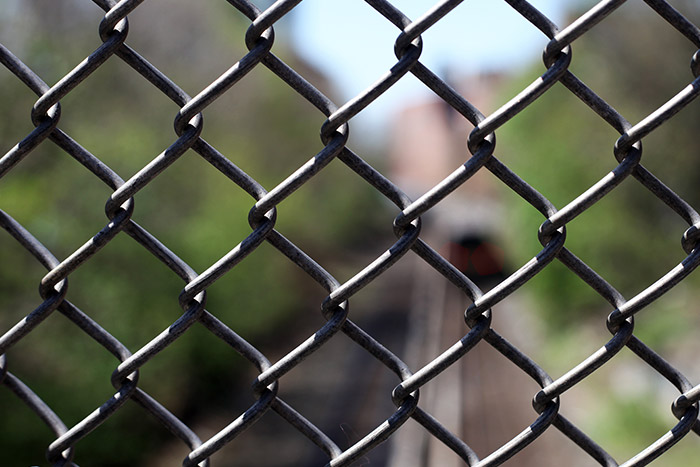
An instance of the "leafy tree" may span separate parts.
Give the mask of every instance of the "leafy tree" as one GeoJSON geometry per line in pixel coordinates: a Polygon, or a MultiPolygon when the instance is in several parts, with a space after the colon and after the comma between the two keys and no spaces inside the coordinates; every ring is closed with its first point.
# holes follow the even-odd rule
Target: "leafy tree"
{"type": "MultiPolygon", "coordinates": [[[[269,190],[324,147],[317,135],[325,117],[261,65],[206,111],[202,136],[269,190]]],[[[171,124],[178,107],[115,56],[61,101],[62,117],[58,126],[127,180],[177,138],[171,124]]],[[[200,273],[251,233],[246,217],[255,200],[190,150],[136,196],[133,218],[200,273]]],[[[121,234],[71,276],[68,298],[134,352],[182,314],[177,298],[184,285],[172,272],[125,234],[121,234]]],[[[105,225],[104,204],[112,191],[48,140],[0,180],[0,208],[15,218],[62,260],[105,225]]],[[[274,355],[294,344],[275,339],[282,329],[310,333],[323,322],[319,307],[325,293],[271,246],[264,244],[208,290],[207,308],[249,341],[274,355]]],[[[128,43],[193,96],[246,53],[243,37],[249,21],[229,7],[181,2],[176,9],[152,9],[147,2],[131,15],[128,43]]],[[[56,312],[7,353],[11,371],[28,384],[71,427],[115,392],[108,382],[117,360],[56,312]]],[[[236,415],[250,403],[251,366],[197,323],[183,337],[144,366],[138,384],[188,424],[196,424],[225,408],[236,415]]],[[[277,228],[319,261],[331,259],[334,249],[356,250],[376,233],[375,216],[356,217],[376,201],[368,186],[353,176],[334,182],[315,178],[279,207],[277,228]]],[[[100,44],[96,29],[103,12],[89,3],[34,0],[17,5],[17,11],[1,20],[14,26],[13,51],[50,84],[54,83],[100,44]]],[[[76,461],[102,465],[145,465],[169,433],[129,404],[77,445],[76,461]]],[[[35,289],[46,271],[8,235],[0,231],[0,310],[0,329],[4,332],[42,302],[35,289]]],[[[40,464],[43,451],[54,437],[6,388],[0,392],[0,434],[4,465],[40,464]]],[[[4,106],[0,138],[5,152],[33,129],[28,115],[36,97],[4,68],[0,72],[0,98],[4,106]]],[[[272,50],[320,88],[328,88],[322,77],[282,45],[272,50]]],[[[325,169],[337,175],[348,171],[337,162],[325,169]]]]}
{"type": "MultiPolygon", "coordinates": [[[[634,125],[662,105],[695,79],[688,65],[697,48],[642,2],[628,2],[573,43],[571,71],[634,125]]],[[[498,131],[497,153],[509,167],[561,209],[618,165],[612,151],[619,134],[559,83],[498,131]]],[[[686,258],[679,241],[688,226],[677,214],[630,176],[618,187],[568,225],[565,246],[595,270],[629,300],[686,258]]],[[[582,385],[595,393],[595,406],[577,423],[620,461],[640,451],[676,423],[667,407],[650,404],[665,383],[656,373],[647,385],[637,385],[637,394],[610,391],[621,379],[617,363],[644,382],[652,371],[624,350],[582,385]]],[[[534,296],[532,311],[544,319],[552,339],[537,342],[547,360],[557,366],[565,358],[564,370],[571,368],[571,355],[578,352],[577,346],[596,348],[589,338],[591,328],[602,333],[602,320],[612,309],[606,302],[556,259],[523,288],[534,296]]],[[[696,124],[700,119],[700,102],[694,102],[643,140],[641,164],[695,208],[699,205],[696,124]]],[[[679,357],[678,348],[695,348],[696,337],[692,332],[699,323],[695,309],[697,272],[637,315],[634,334],[684,372],[694,368],[693,358],[679,357]]],[[[541,249],[536,233],[543,216],[510,192],[503,195],[510,222],[507,234],[510,253],[518,265],[524,263],[541,249]]],[[[697,452],[692,440],[671,449],[660,462],[664,465],[685,465],[697,452]]],[[[700,11],[696,2],[675,2],[675,6],[696,24],[700,11]]],[[[510,96],[541,71],[541,65],[515,80],[510,96]]]]}
{"type": "MultiPolygon", "coordinates": [[[[572,44],[573,58],[570,70],[634,125],[671,98],[695,78],[687,65],[696,49],[688,40],[644,4],[626,4],[572,44]]],[[[559,83],[505,126],[498,134],[501,157],[513,170],[561,209],[616,166],[613,149],[619,134],[559,83]]],[[[629,299],[681,261],[685,255],[678,242],[688,224],[630,176],[610,194],[568,225],[566,246],[599,273],[629,299]]],[[[642,164],[693,206],[699,206],[700,198],[696,189],[699,172],[693,168],[697,148],[695,123],[700,115],[700,107],[694,103],[643,140],[642,164]]],[[[555,260],[530,285],[542,301],[547,319],[555,326],[576,323],[590,315],[599,316],[597,309],[610,307],[562,265],[555,260]]],[[[543,220],[539,213],[507,194],[511,217],[515,222],[510,232],[519,235],[512,252],[520,265],[541,249],[535,233],[543,220]],[[521,232],[532,232],[525,239],[521,232]]],[[[678,8],[691,18],[698,16],[697,5],[685,1],[678,8]]],[[[541,66],[513,84],[514,92],[541,70],[541,66]]]]}

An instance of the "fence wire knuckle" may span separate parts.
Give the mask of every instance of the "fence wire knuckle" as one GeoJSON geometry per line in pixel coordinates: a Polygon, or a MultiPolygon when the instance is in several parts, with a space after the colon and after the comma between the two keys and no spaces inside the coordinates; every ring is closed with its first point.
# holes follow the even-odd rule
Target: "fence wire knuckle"
{"type": "MultiPolygon", "coordinates": [[[[303,0],[278,0],[263,8],[248,0],[229,0],[227,7],[249,22],[238,39],[242,54],[222,73],[192,96],[129,45],[129,15],[138,16],[143,0],[93,0],[104,11],[90,53],[52,85],[0,43],[0,64],[37,98],[27,113],[34,128],[16,141],[2,140],[6,152],[0,159],[0,181],[25,163],[41,145],[51,145],[80,164],[79,170],[101,182],[109,191],[101,224],[66,255],[57,255],[41,242],[42,234],[0,209],[0,228],[9,234],[3,241],[26,253],[46,271],[38,280],[38,295],[22,301],[31,305],[17,322],[0,331],[0,397],[26,406],[54,435],[44,454],[51,465],[73,467],[88,434],[133,405],[169,432],[189,453],[181,461],[184,466],[217,465],[216,454],[270,413],[299,435],[296,440],[318,450],[328,466],[349,466],[411,424],[470,466],[500,466],[551,430],[559,430],[575,449],[601,466],[642,466],[660,457],[692,431],[699,436],[700,386],[635,335],[635,319],[642,321],[642,311],[689,276],[700,263],[700,214],[644,166],[643,140],[675,118],[700,95],[700,50],[691,55],[687,85],[633,124],[572,72],[577,41],[593,32],[624,4],[626,0],[603,0],[562,28],[525,0],[504,0],[509,7],[546,38],[539,74],[494,111],[486,113],[421,61],[424,33],[438,27],[463,1],[442,0],[414,21],[388,0],[366,0],[369,12],[397,28],[394,43],[375,46],[392,47],[396,58],[370,86],[345,102],[337,103],[317,88],[312,79],[274,54],[276,23],[284,20],[303,0]],[[352,119],[411,73],[472,129],[462,135],[465,150],[460,165],[415,198],[348,146],[352,119]],[[611,156],[596,182],[558,207],[501,159],[495,134],[557,86],[588,108],[600,122],[616,132],[611,156]],[[205,113],[255,71],[263,70],[318,112],[320,148],[268,189],[206,139],[205,113]],[[567,227],[623,185],[640,186],[688,225],[679,240],[685,257],[651,284],[641,284],[637,295],[626,297],[568,247],[567,227]],[[177,107],[169,143],[128,176],[119,173],[61,128],[71,110],[62,110],[61,103],[108,62],[118,62],[177,107]],[[542,248],[488,288],[455,265],[444,251],[432,243],[423,217],[435,216],[457,190],[470,185],[477,174],[488,174],[542,216],[537,232],[521,232],[539,240],[542,248]],[[199,272],[139,222],[139,201],[188,151],[220,173],[248,201],[247,234],[228,239],[227,251],[199,272]],[[342,165],[394,210],[385,220],[395,234],[368,263],[342,281],[309,253],[309,247],[284,236],[284,202],[326,175],[329,164],[342,165]],[[554,379],[535,358],[499,333],[499,307],[552,263],[557,261],[610,306],[604,319],[594,352],[554,379]],[[310,278],[325,295],[317,305],[321,323],[303,338],[294,337],[281,356],[272,358],[223,319],[212,299],[207,310],[207,292],[256,251],[266,249],[310,278]],[[127,346],[73,301],[70,279],[115,239],[127,237],[182,281],[176,308],[169,310],[169,322],[138,345],[127,346]],[[625,351],[678,391],[667,407],[678,422],[626,461],[619,462],[605,449],[605,440],[596,440],[564,415],[567,393],[625,351]],[[419,394],[478,348],[485,347],[506,359],[534,384],[529,423],[487,455],[427,408],[419,394]],[[451,286],[469,305],[444,315],[459,326],[461,336],[436,349],[427,362],[412,363],[355,320],[353,299],[371,284],[378,285],[405,256],[451,286]],[[249,400],[237,413],[224,413],[225,423],[206,435],[145,390],[138,380],[157,356],[168,353],[195,326],[256,372],[248,386],[249,400]],[[328,342],[345,340],[362,355],[371,357],[393,380],[384,397],[394,403],[376,426],[345,445],[290,402],[283,390],[289,373],[304,373],[303,363],[313,355],[327,358],[328,342]],[[27,371],[14,356],[40,327],[50,327],[56,313],[115,359],[109,380],[115,391],[96,406],[83,406],[83,418],[68,424],[50,405],[51,398],[30,386],[27,371]]],[[[694,47],[700,48],[700,28],[665,0],[645,0],[640,7],[651,11],[694,47]]],[[[358,374],[348,373],[343,384],[350,388],[358,374]]],[[[276,286],[260,282],[256,295],[276,286]]],[[[220,372],[230,371],[230,364],[222,358],[220,372]]],[[[87,310],[100,304],[81,304],[87,310]]]]}

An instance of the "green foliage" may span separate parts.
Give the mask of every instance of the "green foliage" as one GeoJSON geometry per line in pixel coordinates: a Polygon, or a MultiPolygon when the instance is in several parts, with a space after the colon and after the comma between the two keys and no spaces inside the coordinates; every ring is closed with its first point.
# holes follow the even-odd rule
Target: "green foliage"
{"type": "MultiPolygon", "coordinates": [[[[570,70],[634,125],[695,80],[687,64],[697,48],[641,2],[626,4],[572,44],[573,58],[570,70]]],[[[498,132],[497,156],[560,210],[617,166],[613,150],[619,134],[559,82],[498,132]]],[[[645,289],[686,258],[679,241],[688,224],[631,176],[609,194],[566,225],[566,247],[629,299],[645,289]]],[[[579,419],[571,419],[620,462],[624,462],[667,432],[676,422],[667,407],[673,397],[662,391],[667,382],[625,350],[561,398],[575,404],[574,398],[581,393],[579,419]]],[[[614,308],[556,259],[523,287],[534,301],[533,311],[543,318],[550,336],[540,343],[543,367],[555,375],[561,374],[606,340],[603,319],[614,308]]],[[[700,102],[694,102],[643,140],[642,165],[694,207],[699,207],[696,122],[700,120],[700,102]]],[[[697,318],[694,308],[698,280],[697,272],[635,316],[635,336],[682,371],[692,368],[677,349],[694,347],[697,318]]],[[[506,234],[511,256],[519,266],[542,250],[536,234],[544,216],[511,192],[503,195],[510,227],[506,234]]],[[[662,465],[682,466],[697,453],[696,439],[684,440],[663,456],[662,465]]],[[[540,64],[515,79],[506,96],[511,97],[543,72],[540,64]]],[[[675,6],[689,16],[700,14],[696,3],[682,2],[675,6]]]]}
{"type": "MultiPolygon", "coordinates": [[[[650,445],[664,434],[673,426],[674,422],[671,417],[666,417],[654,410],[642,410],[641,407],[647,407],[654,394],[641,394],[630,397],[616,397],[606,400],[604,404],[596,408],[595,425],[590,427],[590,432],[596,433],[597,441],[617,459],[623,461],[630,458],[645,447],[650,445]]],[[[663,462],[668,462],[665,458],[663,462]]],[[[665,465],[675,465],[670,463],[665,465]]]]}
{"type": "MultiPolygon", "coordinates": [[[[325,117],[267,70],[258,67],[204,113],[203,138],[270,190],[323,147],[318,134],[325,117]]],[[[200,274],[252,233],[246,216],[256,200],[190,150],[136,196],[133,218],[200,274]]],[[[126,180],[178,138],[171,125],[178,108],[115,56],[63,100],[60,127],[126,180]]],[[[126,234],[122,233],[70,276],[67,298],[134,352],[183,314],[177,299],[185,283],[126,234]]],[[[107,224],[103,208],[112,191],[48,140],[0,180],[0,207],[20,222],[62,260],[107,224]]],[[[249,341],[275,355],[278,346],[291,347],[294,342],[273,342],[281,329],[313,332],[323,321],[319,306],[326,293],[274,248],[265,243],[208,289],[207,309],[249,341]]],[[[108,380],[119,362],[57,311],[7,354],[11,371],[28,384],[71,427],[115,393],[108,380]]],[[[211,412],[241,413],[250,402],[251,364],[197,323],[185,335],[141,368],[139,386],[188,423],[198,423],[211,412]]],[[[278,229],[322,263],[334,249],[356,248],[374,235],[376,217],[366,215],[357,229],[358,214],[377,201],[366,183],[313,180],[278,208],[278,229]]],[[[214,79],[246,52],[243,41],[247,21],[231,21],[226,28],[188,21],[188,51],[159,50],[161,43],[142,41],[136,49],[184,87],[193,95],[200,90],[189,68],[193,62],[214,79]]],[[[104,466],[137,465],[171,435],[131,403],[78,444],[75,461],[104,466]]],[[[35,289],[46,271],[5,232],[0,232],[0,332],[4,333],[42,302],[35,289]]],[[[2,465],[45,465],[37,457],[53,438],[47,428],[5,388],[0,388],[0,447],[3,451],[2,465]]],[[[7,122],[0,126],[0,141],[5,152],[32,129],[28,114],[36,98],[7,73],[0,74],[0,93],[7,122]]],[[[67,50],[49,34],[26,43],[20,58],[37,71],[47,70],[49,85],[78,62],[61,55],[67,50]]],[[[319,77],[289,51],[274,51],[304,74],[319,77]]],[[[193,5],[203,15],[218,24],[223,21],[217,10],[193,5]]],[[[145,23],[134,14],[133,40],[145,23]]],[[[335,160],[326,170],[337,173],[348,170],[335,160]]],[[[62,34],[81,33],[87,26],[82,23],[62,34]]],[[[178,30],[177,16],[169,27],[178,30]]],[[[94,32],[91,43],[100,44],[94,32]]]]}
{"type": "MultiPolygon", "coordinates": [[[[687,40],[646,7],[626,5],[573,44],[572,71],[634,124],[671,98],[694,78],[687,65],[694,50],[687,40]]],[[[498,131],[499,157],[521,177],[561,209],[618,165],[612,150],[619,134],[559,83],[498,131]]],[[[680,236],[689,226],[666,205],[630,176],[611,193],[567,225],[566,246],[627,297],[635,295],[686,257],[679,245],[680,236]]],[[[643,141],[642,164],[691,204],[698,206],[697,182],[698,170],[684,170],[695,158],[695,123],[700,117],[700,106],[694,103],[643,141]]],[[[611,310],[572,273],[555,260],[530,284],[543,306],[543,311],[552,325],[574,324],[587,316],[607,313],[611,310]]],[[[520,265],[542,249],[535,234],[543,216],[511,194],[507,194],[506,204],[513,223],[512,254],[520,265]],[[532,232],[528,238],[522,238],[521,232],[532,232]]],[[[542,71],[541,65],[517,79],[508,95],[513,95],[542,71]]]]}

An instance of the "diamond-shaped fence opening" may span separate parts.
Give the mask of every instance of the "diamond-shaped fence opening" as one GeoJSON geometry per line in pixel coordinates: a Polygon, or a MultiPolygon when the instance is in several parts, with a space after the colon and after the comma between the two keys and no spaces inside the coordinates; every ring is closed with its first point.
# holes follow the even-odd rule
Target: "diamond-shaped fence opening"
{"type": "Polygon", "coordinates": [[[565,20],[545,16],[548,2],[500,1],[501,15],[487,2],[438,1],[421,7],[385,0],[366,0],[363,16],[339,18],[326,8],[320,21],[353,26],[349,37],[340,26],[324,34],[323,42],[337,47],[330,58],[289,30],[315,23],[293,16],[320,4],[311,0],[205,2],[197,5],[153,0],[33,1],[9,3],[0,24],[0,96],[4,103],[0,165],[0,410],[1,465],[260,465],[398,466],[695,465],[698,449],[697,279],[691,274],[700,262],[696,122],[700,67],[700,9],[690,1],[572,2],[565,20]],[[441,47],[444,28],[465,58],[494,56],[482,73],[442,67],[423,53],[441,47]],[[509,27],[514,20],[541,35],[542,63],[525,65],[529,39],[509,27]],[[362,22],[371,15],[396,34],[385,42],[362,22]],[[317,65],[339,57],[356,64],[340,72],[317,65]],[[493,34],[473,34],[468,24],[493,23],[493,34]],[[421,87],[419,101],[404,93],[408,81],[421,87]],[[406,105],[390,114],[385,104],[398,98],[406,105]],[[517,66],[510,73],[493,66],[501,60],[517,66]],[[361,69],[380,71],[365,84],[361,69]],[[361,120],[384,105],[380,119],[361,120]]]}

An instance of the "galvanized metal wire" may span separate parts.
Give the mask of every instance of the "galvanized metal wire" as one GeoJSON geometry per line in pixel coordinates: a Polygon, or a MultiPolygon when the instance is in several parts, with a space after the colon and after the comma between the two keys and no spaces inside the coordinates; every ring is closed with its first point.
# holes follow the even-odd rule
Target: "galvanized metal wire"
{"type": "MultiPolygon", "coordinates": [[[[38,97],[30,113],[35,129],[0,157],[0,180],[48,139],[113,190],[105,205],[106,225],[65,258],[57,258],[32,232],[0,209],[0,225],[48,271],[40,281],[38,305],[0,337],[0,397],[13,399],[31,409],[52,431],[55,437],[45,456],[52,465],[76,465],[71,461],[83,438],[132,401],[157,420],[191,450],[183,461],[184,466],[210,465],[209,457],[268,413],[273,411],[327,455],[327,466],[349,465],[385,441],[411,418],[471,466],[495,466],[505,462],[549,430],[558,430],[601,466],[643,466],[662,455],[684,437],[699,434],[698,411],[700,387],[634,335],[634,316],[683,280],[700,264],[700,217],[695,209],[641,165],[642,140],[688,105],[700,94],[700,50],[693,56],[687,86],[637,123],[631,123],[570,71],[574,42],[624,4],[624,0],[603,0],[562,29],[525,0],[505,1],[550,40],[543,53],[544,73],[493,113],[486,115],[421,62],[422,33],[436,27],[462,0],[442,0],[418,19],[410,19],[388,0],[365,0],[379,14],[396,27],[395,61],[371,87],[339,106],[273,53],[275,24],[302,0],[279,0],[264,10],[247,0],[228,0],[229,5],[251,21],[243,39],[249,51],[196,96],[190,96],[128,44],[128,14],[137,15],[142,0],[94,0],[105,12],[94,51],[52,86],[0,44],[0,62],[38,97]],[[462,165],[415,201],[347,146],[350,121],[408,73],[414,76],[475,127],[468,136],[469,151],[462,165]],[[204,111],[256,67],[265,67],[327,117],[320,130],[323,149],[269,191],[201,137],[204,111]],[[558,83],[562,84],[620,135],[614,145],[616,161],[608,174],[564,206],[557,207],[497,158],[495,132],[558,83]],[[489,171],[544,216],[538,233],[542,250],[490,290],[482,290],[421,237],[421,218],[479,171],[489,171]],[[340,281],[276,228],[277,206],[314,177],[324,177],[323,169],[336,158],[401,211],[392,222],[397,241],[346,282],[340,281]],[[566,226],[623,183],[639,183],[689,224],[681,239],[687,258],[637,295],[625,297],[566,247],[566,226]],[[200,274],[131,218],[137,208],[133,198],[191,149],[251,196],[250,234],[200,274]],[[61,128],[61,101],[109,60],[120,60],[180,107],[174,122],[175,137],[170,145],[126,181],[61,128]],[[326,323],[275,362],[219,319],[216,310],[205,309],[207,289],[266,241],[328,292],[321,306],[326,323]],[[556,379],[491,326],[498,305],[553,261],[560,261],[611,306],[606,325],[612,335],[602,347],[556,379]],[[470,302],[464,316],[464,336],[428,364],[414,369],[354,322],[348,308],[352,297],[396,264],[405,254],[419,258],[454,285],[470,302]],[[141,348],[128,348],[70,301],[68,278],[117,236],[129,236],[184,282],[179,301],[183,314],[141,348]],[[480,342],[490,345],[542,387],[534,396],[532,424],[491,454],[479,459],[468,439],[460,439],[420,405],[419,390],[466,355],[480,342]],[[311,354],[324,352],[324,344],[343,333],[397,376],[391,396],[396,408],[385,421],[345,450],[334,440],[277,395],[282,378],[311,354]],[[250,362],[258,373],[251,387],[256,401],[207,440],[139,386],[139,371],[198,322],[250,362]],[[669,403],[678,423],[630,459],[616,459],[561,413],[560,397],[627,348],[679,391],[677,398],[669,403]],[[62,314],[118,360],[111,378],[115,394],[71,427],[10,368],[14,347],[55,311],[62,314]]],[[[699,50],[700,30],[665,0],[645,0],[647,5],[699,50]]]]}

